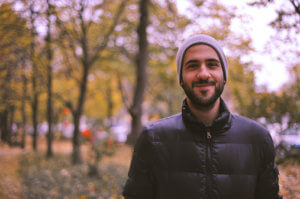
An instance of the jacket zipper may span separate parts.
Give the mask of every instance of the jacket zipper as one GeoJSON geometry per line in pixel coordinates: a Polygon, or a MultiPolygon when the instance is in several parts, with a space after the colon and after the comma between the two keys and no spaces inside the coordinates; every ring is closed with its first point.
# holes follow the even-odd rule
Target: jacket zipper
{"type": "Polygon", "coordinates": [[[207,143],[207,148],[206,153],[207,151],[206,158],[207,156],[206,165],[206,174],[207,172],[206,178],[207,176],[206,185],[206,192],[207,198],[210,198],[210,194],[209,193],[211,189],[211,151],[212,145],[211,141],[212,137],[210,130],[211,129],[207,129],[206,133],[207,143]]]}
{"type": "Polygon", "coordinates": [[[210,143],[211,138],[212,138],[210,130],[207,130],[207,139],[210,143]]]}

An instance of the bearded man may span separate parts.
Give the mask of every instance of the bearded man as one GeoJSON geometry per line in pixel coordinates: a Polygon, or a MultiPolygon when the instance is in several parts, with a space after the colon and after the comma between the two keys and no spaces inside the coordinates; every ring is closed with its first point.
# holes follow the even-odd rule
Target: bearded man
{"type": "Polygon", "coordinates": [[[221,96],[228,77],[228,64],[224,53],[218,41],[207,35],[197,35],[186,40],[179,48],[176,59],[177,65],[178,80],[186,95],[182,107],[182,112],[178,114],[162,119],[144,128],[137,142],[135,147],[129,172],[129,177],[125,185],[123,194],[126,199],[277,199],[281,197],[277,194],[279,190],[278,181],[278,171],[274,161],[275,154],[272,139],[267,130],[253,120],[232,113],[231,114],[221,96]]]}

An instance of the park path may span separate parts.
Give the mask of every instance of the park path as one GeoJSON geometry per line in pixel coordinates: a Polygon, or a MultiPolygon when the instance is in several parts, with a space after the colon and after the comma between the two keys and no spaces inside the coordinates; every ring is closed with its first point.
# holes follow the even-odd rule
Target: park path
{"type": "Polygon", "coordinates": [[[277,168],[279,168],[280,175],[279,176],[280,192],[284,199],[300,199],[300,165],[289,165],[283,166],[281,165],[277,168]]]}
{"type": "Polygon", "coordinates": [[[19,167],[20,167],[19,162],[20,156],[27,152],[17,147],[11,148],[9,148],[6,144],[0,143],[0,194],[0,198],[15,199],[17,199],[24,198],[22,192],[22,185],[18,171],[19,167]]]}

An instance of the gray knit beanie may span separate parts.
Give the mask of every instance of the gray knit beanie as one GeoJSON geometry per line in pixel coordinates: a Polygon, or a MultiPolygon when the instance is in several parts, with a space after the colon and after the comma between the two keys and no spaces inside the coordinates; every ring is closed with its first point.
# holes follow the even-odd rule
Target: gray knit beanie
{"type": "Polygon", "coordinates": [[[224,80],[227,81],[228,71],[228,65],[226,57],[220,45],[217,40],[214,39],[214,38],[207,35],[200,34],[192,37],[188,39],[179,47],[176,58],[177,70],[177,74],[179,83],[181,82],[181,78],[182,66],[183,58],[188,48],[194,45],[199,44],[205,44],[211,46],[217,53],[221,62],[221,65],[223,69],[223,72],[224,80]]]}

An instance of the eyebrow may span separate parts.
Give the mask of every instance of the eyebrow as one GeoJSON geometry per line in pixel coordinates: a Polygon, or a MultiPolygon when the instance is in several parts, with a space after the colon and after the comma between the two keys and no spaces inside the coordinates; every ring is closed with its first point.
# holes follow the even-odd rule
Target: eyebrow
{"type": "Polygon", "coordinates": [[[186,65],[187,65],[191,63],[195,63],[199,62],[199,61],[195,59],[191,59],[193,60],[190,60],[183,64],[186,65]]]}
{"type": "MultiPolygon", "coordinates": [[[[214,58],[208,58],[210,59],[206,59],[205,62],[216,62],[220,63],[220,61],[214,58]]],[[[186,65],[187,65],[191,63],[196,63],[200,62],[196,59],[191,59],[193,60],[190,60],[183,64],[186,65]]]]}
{"type": "Polygon", "coordinates": [[[220,61],[214,58],[211,58],[209,59],[204,60],[207,62],[216,62],[220,63],[220,61]]]}

